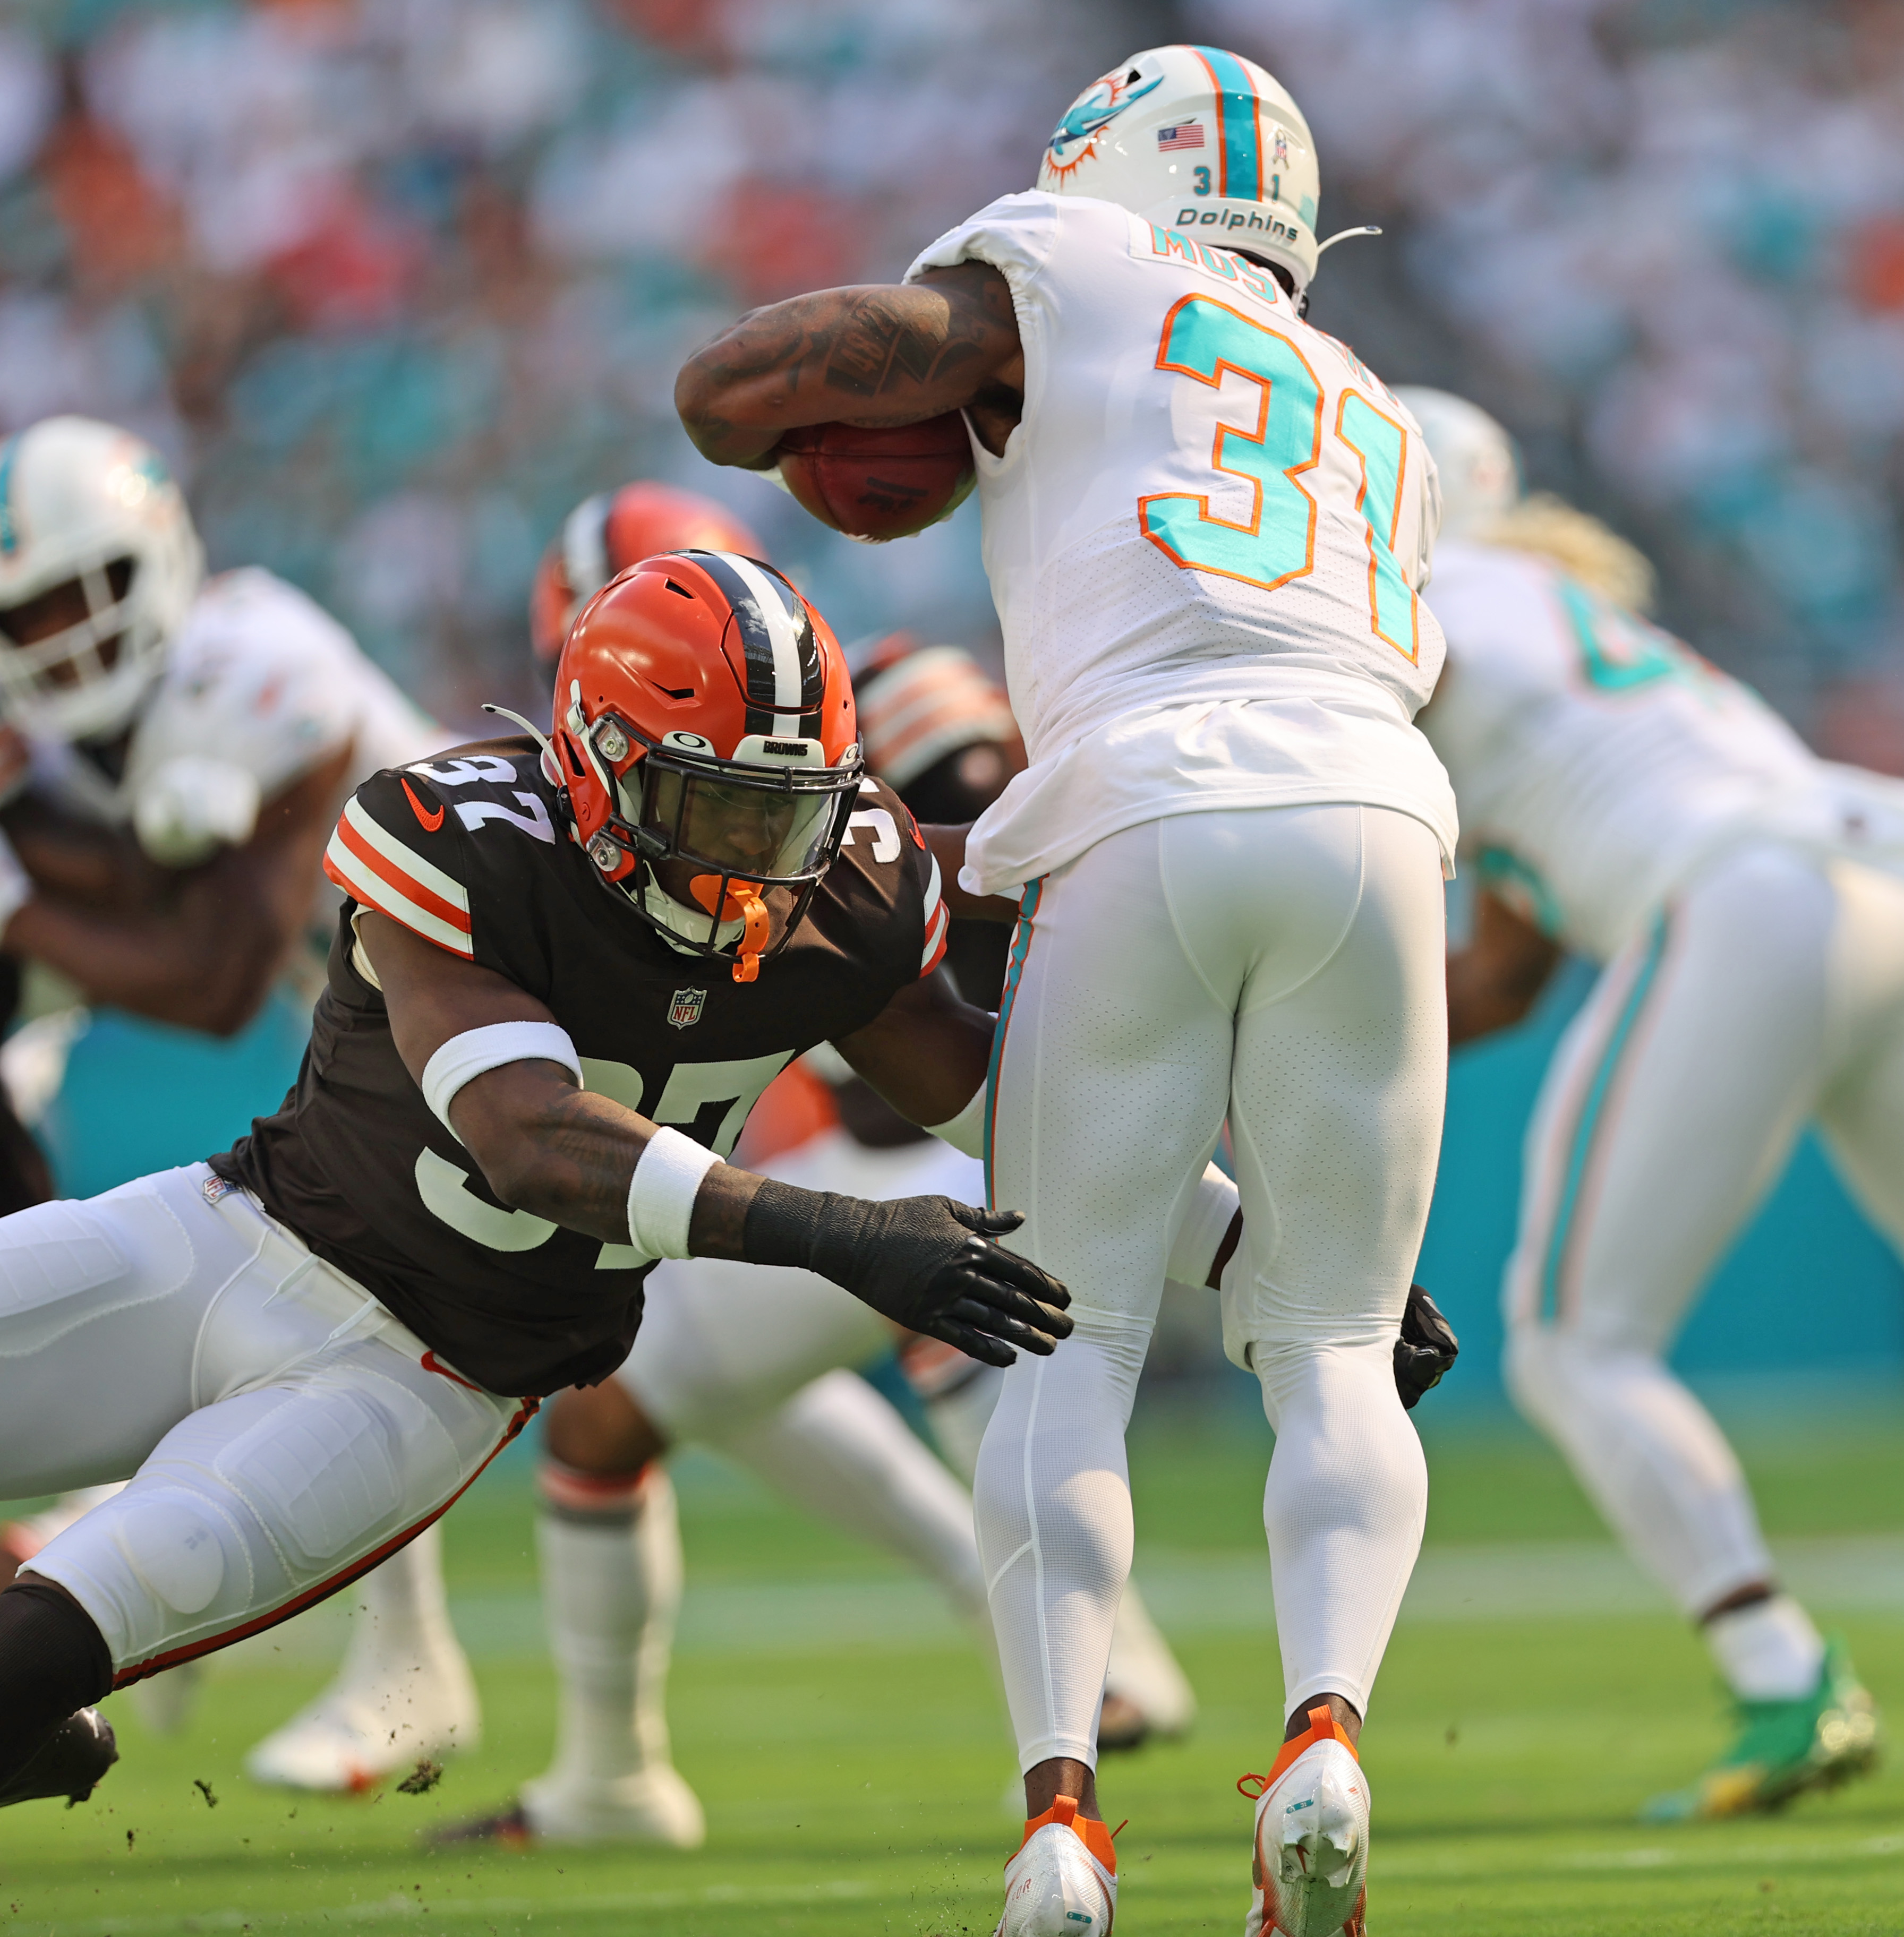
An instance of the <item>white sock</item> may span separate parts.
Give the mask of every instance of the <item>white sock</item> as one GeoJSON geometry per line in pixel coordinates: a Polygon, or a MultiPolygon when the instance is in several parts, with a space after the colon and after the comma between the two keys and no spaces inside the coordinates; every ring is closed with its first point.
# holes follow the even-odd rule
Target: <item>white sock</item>
{"type": "Polygon", "coordinates": [[[823,1375],[800,1390],[774,1415],[717,1443],[753,1468],[770,1486],[814,1513],[899,1555],[934,1580],[963,1616],[978,1622],[986,1619],[986,1602],[975,1535],[970,1497],[907,1426],[896,1409],[858,1375],[841,1370],[823,1375]]]}
{"type": "Polygon", "coordinates": [[[387,1681],[393,1675],[414,1670],[428,1672],[447,1655],[461,1660],[462,1651],[450,1622],[442,1569],[441,1523],[435,1523],[362,1579],[340,1682],[347,1687],[387,1681]]]}
{"type": "Polygon", "coordinates": [[[1055,1756],[1096,1765],[1096,1728],[1115,1616],[1129,1571],[1133,1532],[1123,1435],[1151,1331],[1151,1321],[1073,1305],[1074,1331],[1060,1350],[1048,1359],[1023,1355],[1007,1372],[978,1459],[975,1494],[980,1551],[987,1571],[993,1620],[1023,1770],[1055,1756]]]}
{"type": "Polygon", "coordinates": [[[1718,1615],[1705,1623],[1705,1635],[1719,1671],[1736,1696],[1747,1701],[1792,1700],[1810,1696],[1818,1686],[1826,1651],[1824,1641],[1803,1608],[1789,1596],[1780,1592],[1760,1602],[1718,1615]]]}
{"type": "Polygon", "coordinates": [[[1253,1346],[1266,1414],[1278,1436],[1266,1486],[1264,1508],[1288,1715],[1325,1691],[1344,1696],[1363,1714],[1420,1546],[1425,1518],[1428,1479],[1420,1442],[1394,1387],[1392,1336],[1361,1344],[1253,1346]]]}
{"type": "Polygon", "coordinates": [[[547,1461],[539,1477],[544,1504],[537,1529],[545,1617],[559,1684],[556,1752],[549,1772],[523,1790],[523,1803],[538,1829],[560,1831],[562,1824],[543,1820],[562,1808],[600,1797],[617,1781],[670,1760],[664,1697],[674,1628],[682,1591],[683,1566],[675,1496],[664,1469],[653,1463],[637,1477],[587,1476],[547,1461]]]}
{"type": "Polygon", "coordinates": [[[1666,1587],[1685,1616],[1692,1619],[1745,1584],[1771,1578],[1773,1571],[1745,1480],[1730,1445],[1703,1406],[1655,1355],[1638,1349],[1593,1344],[1570,1332],[1529,1325],[1511,1334],[1505,1366],[1510,1390],[1521,1411],[1559,1446],[1584,1488],[1631,1554],[1666,1587]]]}

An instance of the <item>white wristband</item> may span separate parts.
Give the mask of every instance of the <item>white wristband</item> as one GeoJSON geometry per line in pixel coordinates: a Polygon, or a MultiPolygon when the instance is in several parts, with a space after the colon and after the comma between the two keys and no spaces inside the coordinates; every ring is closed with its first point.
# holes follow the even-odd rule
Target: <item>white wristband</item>
{"type": "Polygon", "coordinates": [[[1184,1219],[1165,1271],[1169,1281],[1200,1289],[1206,1287],[1211,1267],[1239,1207],[1240,1196],[1236,1184],[1213,1163],[1208,1165],[1184,1219]]]}
{"type": "Polygon", "coordinates": [[[480,1075],[510,1062],[532,1059],[553,1061],[570,1069],[579,1085],[584,1081],[579,1059],[568,1033],[554,1023],[517,1020],[476,1028],[448,1039],[435,1050],[426,1066],[420,1085],[425,1099],[439,1120],[455,1134],[448,1117],[449,1104],[462,1088],[480,1075]]]}
{"type": "Polygon", "coordinates": [[[925,1126],[929,1133],[971,1157],[984,1157],[984,1138],[990,1084],[981,1084],[966,1106],[953,1118],[939,1125],[925,1126]]]}
{"type": "Polygon", "coordinates": [[[675,1129],[663,1127],[647,1142],[635,1165],[628,1194],[627,1212],[631,1242],[635,1250],[647,1258],[685,1259],[690,1256],[689,1232],[693,1206],[705,1173],[720,1160],[714,1153],[675,1129]]]}
{"type": "Polygon", "coordinates": [[[7,835],[0,831],[0,932],[3,930],[12,917],[34,895],[35,886],[7,835]]]}

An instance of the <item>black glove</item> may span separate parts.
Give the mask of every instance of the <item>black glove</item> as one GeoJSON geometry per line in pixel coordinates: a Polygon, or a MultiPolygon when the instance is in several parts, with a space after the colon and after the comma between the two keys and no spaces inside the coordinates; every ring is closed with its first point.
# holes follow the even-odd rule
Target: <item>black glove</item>
{"type": "Polygon", "coordinates": [[[817,1193],[767,1179],[748,1206],[744,1229],[744,1249],[750,1262],[802,1267],[829,1278],[902,1327],[935,1337],[987,1363],[1004,1367],[1015,1361],[1012,1345],[1044,1356],[1072,1330],[1067,1290],[1032,1263],[992,1241],[1022,1224],[1017,1213],[989,1213],[938,1196],[875,1202],[832,1193],[817,1193]]]}
{"type": "Polygon", "coordinates": [[[1412,1409],[1423,1396],[1439,1383],[1458,1357],[1458,1341],[1430,1294],[1420,1285],[1411,1285],[1393,1356],[1396,1387],[1405,1409],[1412,1409]]]}

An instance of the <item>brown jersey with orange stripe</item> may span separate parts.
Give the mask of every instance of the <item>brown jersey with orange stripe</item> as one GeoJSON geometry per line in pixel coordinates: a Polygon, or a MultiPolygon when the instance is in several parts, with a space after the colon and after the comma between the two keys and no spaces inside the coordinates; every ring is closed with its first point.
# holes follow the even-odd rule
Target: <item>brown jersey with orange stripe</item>
{"type": "Polygon", "coordinates": [[[371,778],[348,802],[326,859],[326,871],[347,895],[299,1082],[280,1111],[212,1163],[326,1258],[363,1284],[452,1366],[493,1391],[538,1395],[604,1378],[626,1356],[639,1323],[646,1259],[498,1202],[469,1155],[429,1108],[394,1048],[387,1013],[353,931],[356,914],[371,908],[451,953],[499,973],[545,1005],[575,1041],[588,1086],[726,1154],[761,1090],[796,1053],[869,1023],[901,989],[938,965],[947,926],[935,868],[896,796],[867,780],[844,845],[799,928],[753,983],[734,983],[727,959],[676,951],[599,873],[569,836],[559,798],[531,741],[516,738],[469,746],[371,778]]]}

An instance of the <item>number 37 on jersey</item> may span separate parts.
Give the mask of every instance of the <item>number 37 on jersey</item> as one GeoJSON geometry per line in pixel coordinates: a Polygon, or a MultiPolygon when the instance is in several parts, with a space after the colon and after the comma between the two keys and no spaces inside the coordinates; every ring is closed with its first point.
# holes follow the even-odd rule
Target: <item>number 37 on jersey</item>
{"type": "MultiPolygon", "coordinates": [[[[1163,320],[1154,360],[1158,371],[1226,394],[1208,458],[1212,487],[1239,517],[1212,508],[1211,492],[1172,491],[1141,497],[1137,510],[1143,534],[1181,566],[1275,591],[1315,570],[1326,439],[1333,440],[1353,469],[1354,499],[1367,555],[1367,601],[1371,632],[1413,663],[1419,656],[1417,598],[1396,555],[1411,432],[1399,408],[1372,377],[1368,386],[1387,400],[1380,405],[1358,388],[1338,386],[1332,399],[1297,335],[1349,356],[1339,344],[1299,325],[1293,336],[1266,317],[1248,313],[1241,286],[1236,301],[1215,293],[1187,295],[1172,303],[1163,320]],[[1242,408],[1232,420],[1231,398],[1240,389],[1242,408]],[[1248,487],[1247,500],[1240,495],[1229,479],[1248,487]]],[[[1160,231],[1159,244],[1188,256],[1275,303],[1267,277],[1237,256],[1160,231]]]]}

